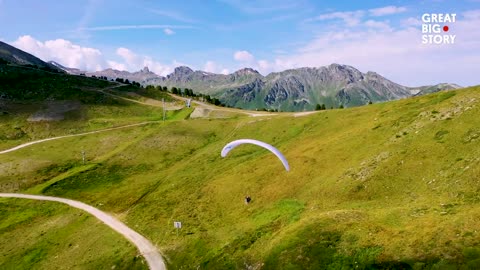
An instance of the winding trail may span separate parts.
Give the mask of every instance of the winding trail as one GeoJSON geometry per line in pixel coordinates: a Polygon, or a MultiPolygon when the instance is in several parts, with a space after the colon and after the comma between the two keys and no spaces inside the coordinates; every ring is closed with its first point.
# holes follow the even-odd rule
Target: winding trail
{"type": "MultiPolygon", "coordinates": [[[[146,100],[144,101],[136,100],[109,92],[105,92],[109,90],[110,90],[124,86],[127,86],[127,84],[123,84],[119,83],[118,84],[101,89],[99,89],[93,90],[99,92],[112,97],[139,104],[147,106],[158,107],[162,107],[163,109],[163,104],[161,101],[143,96],[132,92],[130,93],[135,95],[142,98],[146,100]]],[[[177,110],[183,108],[183,106],[174,105],[170,104],[172,102],[166,102],[165,105],[165,109],[168,110],[177,110]]]]}
{"type": "Polygon", "coordinates": [[[0,154],[3,154],[15,151],[31,145],[40,143],[48,141],[71,137],[82,136],[92,134],[109,131],[126,128],[137,126],[145,125],[153,123],[159,123],[163,121],[148,121],[146,122],[139,123],[133,124],[131,124],[123,126],[111,128],[100,130],[82,133],[62,136],[48,138],[30,142],[22,144],[12,148],[1,151],[0,150],[0,154]]]}
{"type": "MultiPolygon", "coordinates": [[[[142,96],[137,94],[137,96],[145,99],[145,102],[143,101],[133,99],[107,92],[104,90],[109,90],[116,87],[112,87],[107,89],[97,90],[97,91],[109,96],[131,102],[143,105],[148,106],[163,108],[163,103],[160,101],[142,96]]],[[[171,105],[170,102],[166,102],[166,104],[165,108],[167,111],[170,110],[177,110],[183,108],[183,106],[179,106],[171,105]]]]}
{"type": "Polygon", "coordinates": [[[73,200],[56,197],[23,194],[11,193],[0,193],[0,197],[9,198],[19,198],[37,200],[60,202],[87,212],[91,214],[104,223],[122,235],[128,240],[135,245],[147,262],[151,270],[165,270],[166,267],[162,257],[153,244],[143,236],[131,229],[119,220],[96,208],[81,202],[73,200]]]}
{"type": "MultiPolygon", "coordinates": [[[[239,109],[229,108],[225,108],[219,107],[195,100],[192,100],[192,102],[198,105],[202,108],[207,109],[213,111],[221,111],[228,112],[245,114],[251,117],[273,116],[280,115],[290,115],[296,117],[306,116],[312,114],[320,112],[318,111],[314,111],[291,113],[276,113],[260,112],[243,110],[239,109]]],[[[48,141],[71,137],[81,136],[93,134],[103,132],[126,128],[131,127],[144,125],[152,123],[157,123],[162,121],[148,121],[145,122],[117,127],[94,131],[76,134],[55,137],[43,139],[22,144],[12,148],[0,151],[0,155],[15,151],[31,145],[48,141]]],[[[109,90],[120,87],[126,84],[118,84],[106,88],[95,91],[117,98],[143,105],[150,106],[159,107],[159,105],[151,104],[144,102],[124,97],[110,93],[104,91],[109,90]]],[[[178,100],[183,101],[188,99],[183,97],[169,93],[169,95],[178,100]]],[[[174,109],[179,109],[175,107],[174,109]]]]}
{"type": "MultiPolygon", "coordinates": [[[[278,115],[278,113],[272,113],[257,111],[252,111],[233,108],[230,108],[220,107],[196,100],[192,99],[192,103],[196,104],[203,108],[208,109],[212,111],[219,111],[237,113],[244,114],[252,117],[267,116],[271,116],[278,115]]],[[[186,101],[188,98],[182,97],[174,94],[168,93],[169,95],[178,100],[186,101]]]]}

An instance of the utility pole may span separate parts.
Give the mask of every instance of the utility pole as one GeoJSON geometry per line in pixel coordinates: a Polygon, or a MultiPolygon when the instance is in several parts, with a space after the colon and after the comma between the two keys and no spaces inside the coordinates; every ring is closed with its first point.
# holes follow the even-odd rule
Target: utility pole
{"type": "Polygon", "coordinates": [[[85,163],[85,150],[82,150],[82,159],[84,165],[85,163]]]}
{"type": "Polygon", "coordinates": [[[163,106],[163,122],[165,122],[166,115],[165,106],[165,100],[166,99],[162,98],[163,106]]]}

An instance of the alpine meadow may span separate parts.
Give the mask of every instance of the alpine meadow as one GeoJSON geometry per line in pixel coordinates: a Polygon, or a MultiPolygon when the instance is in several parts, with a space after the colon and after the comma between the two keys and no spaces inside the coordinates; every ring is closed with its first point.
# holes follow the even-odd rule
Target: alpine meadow
{"type": "Polygon", "coordinates": [[[452,270],[480,269],[480,83],[478,76],[480,57],[480,9],[476,0],[412,1],[322,1],[302,0],[132,1],[128,0],[24,1],[0,0],[0,67],[0,270],[20,269],[117,270],[145,269],[156,270],[190,269],[301,270],[373,269],[452,270]]]}
{"type": "MultiPolygon", "coordinates": [[[[111,214],[155,243],[171,269],[203,268],[208,269],[249,268],[275,269],[362,268],[439,268],[462,265],[468,268],[478,268],[480,260],[478,227],[480,223],[479,201],[480,125],[479,114],[480,86],[353,108],[325,110],[312,113],[259,113],[253,117],[237,110],[209,105],[210,114],[195,118],[189,117],[193,110],[201,109],[204,103],[198,103],[193,107],[169,111],[164,122],[162,107],[122,100],[122,87],[112,88],[111,83],[79,76],[49,73],[42,80],[57,80],[64,78],[77,83],[83,97],[91,95],[96,98],[78,101],[78,107],[64,114],[62,121],[27,121],[35,111],[47,110],[52,102],[20,100],[2,105],[1,148],[5,150],[29,141],[95,131],[99,133],[67,137],[34,144],[0,155],[0,191],[55,196],[79,200],[111,214]],[[241,146],[224,159],[219,153],[226,143],[239,138],[254,138],[275,145],[289,161],[292,170],[287,173],[274,155],[255,146],[241,146]],[[184,225],[177,232],[172,224],[178,220],[184,225]],[[242,202],[245,195],[251,196],[252,202],[247,205],[242,202]]],[[[55,203],[1,198],[1,268],[119,268],[123,269],[146,268],[144,260],[131,244],[87,214],[55,203]]],[[[3,66],[11,74],[23,68],[3,66]]],[[[75,103],[75,96],[69,96],[69,102],[75,103]]],[[[177,96],[171,96],[169,103],[174,103],[177,96]]]]}

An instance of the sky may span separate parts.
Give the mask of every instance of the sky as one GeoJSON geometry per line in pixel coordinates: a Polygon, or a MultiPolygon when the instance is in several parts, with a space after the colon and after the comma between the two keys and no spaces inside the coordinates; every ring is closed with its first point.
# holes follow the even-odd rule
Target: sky
{"type": "Polygon", "coordinates": [[[319,67],[335,63],[350,65],[364,72],[373,71],[395,82],[408,86],[428,85],[443,82],[455,83],[465,86],[480,84],[480,0],[411,0],[403,1],[355,0],[337,1],[301,0],[199,0],[192,1],[116,0],[83,0],[69,1],[47,0],[0,0],[0,40],[35,55],[45,61],[53,60],[65,66],[90,71],[112,68],[120,70],[137,71],[146,66],[152,71],[163,76],[172,72],[176,66],[186,65],[195,70],[227,74],[245,67],[254,68],[264,75],[289,69],[303,67],[319,67]],[[455,35],[455,44],[422,44],[422,15],[426,13],[456,13],[456,22],[438,22],[441,27],[447,25],[449,30],[441,35],[455,35]]]}

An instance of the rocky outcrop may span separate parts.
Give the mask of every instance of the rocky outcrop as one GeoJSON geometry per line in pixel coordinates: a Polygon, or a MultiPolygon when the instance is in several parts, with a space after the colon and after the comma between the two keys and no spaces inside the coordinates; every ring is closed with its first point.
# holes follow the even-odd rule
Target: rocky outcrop
{"type": "Polygon", "coordinates": [[[264,87],[264,83],[261,79],[257,79],[251,83],[242,86],[237,88],[226,91],[220,98],[225,101],[227,105],[235,106],[237,103],[246,104],[253,101],[257,97],[264,87]]]}
{"type": "Polygon", "coordinates": [[[109,80],[113,79],[114,80],[118,78],[127,79],[131,82],[133,81],[137,82],[142,83],[148,80],[161,77],[156,74],[152,72],[147,68],[149,67],[145,67],[141,70],[136,72],[131,73],[127,71],[121,71],[113,69],[107,69],[102,71],[92,72],[86,72],[88,73],[80,72],[86,74],[86,76],[94,76],[99,77],[103,76],[108,78],[109,80]]]}
{"type": "Polygon", "coordinates": [[[279,104],[289,99],[297,100],[302,99],[305,101],[309,101],[305,91],[305,87],[296,76],[289,76],[287,77],[283,77],[276,81],[267,93],[264,99],[265,103],[270,106],[275,104],[279,104]]]}

